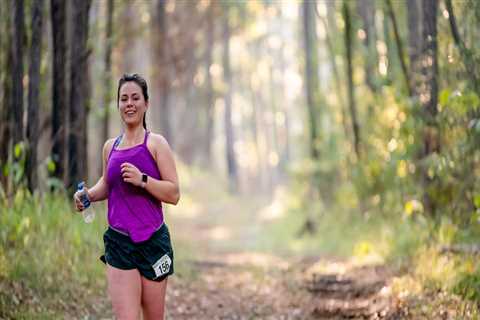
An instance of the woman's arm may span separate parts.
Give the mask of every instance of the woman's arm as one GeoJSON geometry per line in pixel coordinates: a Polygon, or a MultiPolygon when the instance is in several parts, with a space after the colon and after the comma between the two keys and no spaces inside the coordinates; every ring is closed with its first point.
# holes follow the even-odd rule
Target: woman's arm
{"type": "MultiPolygon", "coordinates": [[[[178,180],[173,154],[166,140],[162,136],[151,133],[149,137],[151,142],[152,152],[156,161],[157,165],[162,177],[162,181],[149,176],[145,188],[147,191],[160,201],[175,205],[178,203],[180,196],[178,180]]],[[[142,173],[133,165],[129,163],[123,163],[121,166],[122,175],[125,182],[129,182],[139,187],[142,185],[142,173]]]]}
{"type": "Polygon", "coordinates": [[[87,190],[88,195],[91,202],[105,200],[108,196],[108,185],[106,180],[106,176],[107,172],[106,171],[107,159],[113,144],[114,139],[109,139],[104,145],[102,154],[103,160],[103,174],[95,185],[91,188],[87,190]]]}

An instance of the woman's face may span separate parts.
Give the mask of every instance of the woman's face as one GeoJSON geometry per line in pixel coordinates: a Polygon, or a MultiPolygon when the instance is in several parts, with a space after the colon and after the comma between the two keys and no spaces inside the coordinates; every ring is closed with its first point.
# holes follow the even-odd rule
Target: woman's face
{"type": "Polygon", "coordinates": [[[148,107],[148,102],[144,98],[141,87],[136,83],[132,81],[128,81],[123,84],[120,89],[119,100],[119,107],[120,115],[125,124],[131,126],[138,125],[138,124],[142,125],[144,115],[148,107]]]}

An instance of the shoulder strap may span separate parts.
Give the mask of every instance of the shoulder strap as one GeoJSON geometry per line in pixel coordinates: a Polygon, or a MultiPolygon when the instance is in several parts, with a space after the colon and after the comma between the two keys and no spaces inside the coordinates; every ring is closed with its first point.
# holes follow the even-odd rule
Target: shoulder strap
{"type": "Polygon", "coordinates": [[[121,140],[122,135],[121,135],[117,137],[111,149],[109,154],[108,158],[109,160],[113,151],[119,144],[121,140]]]}
{"type": "Polygon", "coordinates": [[[149,135],[149,131],[146,130],[145,135],[145,136],[144,140],[143,145],[146,145],[148,136],[149,135]]]}

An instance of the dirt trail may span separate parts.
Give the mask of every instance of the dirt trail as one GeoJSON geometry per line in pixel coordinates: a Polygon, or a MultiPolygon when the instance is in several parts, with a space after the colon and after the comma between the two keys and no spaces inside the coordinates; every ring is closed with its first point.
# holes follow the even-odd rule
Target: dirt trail
{"type": "Polygon", "coordinates": [[[385,267],[349,267],[347,263],[328,261],[324,259],[305,259],[288,263],[272,256],[249,253],[231,253],[213,260],[191,261],[195,271],[200,275],[194,281],[188,282],[172,278],[167,299],[168,319],[347,319],[401,319],[393,306],[389,284],[390,274],[385,267]],[[325,267],[336,268],[340,273],[331,273],[325,267]],[[316,271],[322,266],[323,272],[316,271]]]}
{"type": "Polygon", "coordinates": [[[255,248],[255,242],[262,230],[262,226],[269,222],[261,221],[264,208],[254,207],[249,208],[233,203],[217,204],[218,208],[211,208],[198,214],[177,214],[172,226],[178,240],[194,243],[195,256],[185,262],[194,276],[190,277],[175,276],[171,278],[167,295],[167,319],[332,319],[402,319],[395,308],[391,293],[390,280],[392,276],[389,270],[383,266],[360,266],[354,263],[329,257],[283,257],[276,253],[260,253],[255,248]]]}

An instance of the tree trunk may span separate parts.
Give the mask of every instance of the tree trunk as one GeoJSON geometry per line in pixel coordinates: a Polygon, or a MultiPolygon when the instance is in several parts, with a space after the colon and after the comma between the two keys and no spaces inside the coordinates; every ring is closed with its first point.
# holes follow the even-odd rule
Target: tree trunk
{"type": "Polygon", "coordinates": [[[358,0],[357,3],[357,10],[360,15],[362,19],[365,36],[364,43],[367,50],[365,68],[366,82],[371,91],[376,92],[377,90],[377,73],[378,55],[376,47],[376,43],[377,39],[375,25],[375,4],[373,0],[358,0]]]}
{"type": "Polygon", "coordinates": [[[44,0],[34,0],[32,4],[32,17],[31,28],[32,32],[30,52],[29,79],[28,104],[28,124],[27,129],[28,153],[26,167],[29,191],[33,193],[38,186],[37,163],[37,155],[39,136],[39,118],[40,102],[39,97],[40,75],[40,71],[42,35],[43,13],[44,0]]]}
{"type": "Polygon", "coordinates": [[[212,157],[212,146],[214,122],[214,94],[210,69],[212,65],[213,58],[214,34],[214,15],[213,17],[214,5],[212,1],[208,9],[207,18],[206,45],[205,50],[206,94],[206,122],[205,145],[205,157],[207,166],[210,166],[212,157]]]}
{"type": "Polygon", "coordinates": [[[412,86],[408,69],[404,58],[403,51],[403,47],[399,32],[396,17],[392,5],[391,0],[386,0],[387,8],[387,12],[390,17],[392,24],[396,43],[397,47],[398,55],[401,65],[405,81],[408,94],[411,98],[412,94],[412,86]]]}
{"type": "MultiPolygon", "coordinates": [[[[438,86],[437,82],[438,72],[437,47],[437,18],[438,4],[437,0],[424,0],[422,4],[423,20],[423,41],[421,61],[422,71],[421,101],[422,105],[423,123],[425,124],[423,135],[423,143],[422,158],[423,160],[433,153],[440,151],[440,146],[438,129],[436,123],[438,92],[438,86]]],[[[431,215],[435,215],[436,207],[434,200],[430,195],[430,191],[433,180],[428,174],[428,167],[423,163],[421,167],[422,171],[424,192],[424,204],[427,210],[431,215]]]]}
{"type": "MultiPolygon", "coordinates": [[[[105,50],[104,61],[105,65],[104,74],[104,85],[103,106],[104,110],[103,115],[103,127],[102,133],[103,141],[107,141],[109,138],[110,130],[109,126],[110,118],[110,110],[112,99],[112,62],[111,64],[113,41],[113,19],[115,7],[114,6],[114,0],[108,0],[106,8],[106,14],[107,18],[105,38],[105,50]]],[[[103,174],[103,158],[100,158],[101,162],[99,166],[99,175],[103,174]]]]}
{"type": "Polygon", "coordinates": [[[418,98],[420,85],[421,81],[420,77],[421,61],[420,57],[422,48],[422,3],[417,0],[407,0],[407,11],[408,33],[408,51],[410,63],[410,73],[412,76],[410,80],[410,84],[412,95],[418,98]]]}
{"type": "Polygon", "coordinates": [[[171,125],[171,112],[169,103],[170,93],[170,65],[168,61],[168,46],[167,42],[168,38],[167,29],[166,0],[158,0],[157,2],[153,26],[156,35],[154,38],[154,54],[159,67],[154,74],[157,91],[158,91],[160,100],[160,110],[158,122],[160,123],[161,128],[161,132],[168,142],[173,148],[174,142],[171,125]]]}
{"type": "Polygon", "coordinates": [[[455,16],[451,0],[446,0],[446,7],[447,7],[450,26],[451,31],[455,44],[460,52],[466,70],[472,86],[477,95],[480,96],[480,79],[479,70],[480,60],[475,58],[473,51],[466,47],[465,43],[462,39],[458,30],[455,16]]]}
{"type": "Polygon", "coordinates": [[[77,0],[72,7],[72,12],[73,26],[71,36],[71,63],[70,82],[71,86],[70,93],[69,142],[69,173],[68,186],[71,187],[77,182],[88,177],[87,157],[87,119],[89,104],[89,82],[88,62],[89,50],[87,45],[89,22],[89,11],[92,0],[77,0]]]}
{"type": "Polygon", "coordinates": [[[11,79],[13,87],[12,94],[13,120],[15,124],[13,127],[13,146],[22,141],[24,137],[23,130],[23,117],[24,113],[23,96],[23,84],[24,68],[23,64],[24,46],[23,39],[25,31],[24,16],[24,0],[12,0],[13,16],[13,29],[12,46],[13,50],[12,61],[12,68],[11,79]]]}
{"type": "Polygon", "coordinates": [[[314,160],[318,160],[320,155],[318,144],[319,135],[317,121],[318,116],[317,111],[319,83],[318,74],[318,56],[316,42],[317,42],[315,16],[314,15],[316,3],[315,1],[304,0],[302,5],[303,11],[304,42],[305,60],[306,94],[310,128],[310,155],[314,160]]]}
{"type": "Polygon", "coordinates": [[[225,145],[227,165],[228,175],[229,179],[230,191],[236,192],[238,188],[238,175],[237,164],[234,149],[234,131],[232,121],[232,76],[230,66],[230,32],[229,11],[227,6],[224,13],[223,26],[223,41],[224,45],[223,60],[224,80],[226,89],[225,90],[225,110],[224,114],[225,128],[225,138],[226,145],[225,145]]]}
{"type": "Polygon", "coordinates": [[[5,13],[4,15],[6,18],[3,24],[4,28],[5,40],[4,39],[5,49],[3,59],[3,71],[4,69],[3,78],[3,97],[1,117],[0,136],[0,180],[4,190],[7,190],[7,186],[8,176],[4,175],[4,169],[7,164],[8,163],[11,145],[12,124],[11,117],[13,107],[12,106],[12,84],[10,76],[12,73],[12,63],[13,57],[12,38],[13,34],[11,10],[12,3],[9,1],[7,2],[1,2],[5,4],[5,13]]]}
{"type": "Polygon", "coordinates": [[[357,115],[355,96],[355,90],[353,80],[352,48],[353,43],[351,20],[350,14],[350,10],[346,1],[344,1],[343,6],[343,13],[345,24],[345,43],[346,53],[347,67],[348,89],[348,102],[349,106],[353,132],[354,138],[354,148],[356,153],[357,159],[360,159],[360,133],[357,115]]]}
{"type": "Polygon", "coordinates": [[[61,180],[65,179],[66,151],[66,140],[67,102],[66,79],[66,12],[66,2],[63,0],[51,0],[51,19],[53,42],[53,55],[52,110],[52,159],[55,164],[55,169],[53,176],[61,180]]]}

